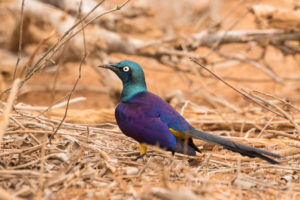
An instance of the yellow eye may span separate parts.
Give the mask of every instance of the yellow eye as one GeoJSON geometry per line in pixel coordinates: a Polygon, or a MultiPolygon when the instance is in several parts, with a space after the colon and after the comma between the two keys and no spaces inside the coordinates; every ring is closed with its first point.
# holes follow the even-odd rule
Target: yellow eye
{"type": "Polygon", "coordinates": [[[126,66],[121,69],[125,72],[127,72],[131,69],[127,66],[126,66]]]}

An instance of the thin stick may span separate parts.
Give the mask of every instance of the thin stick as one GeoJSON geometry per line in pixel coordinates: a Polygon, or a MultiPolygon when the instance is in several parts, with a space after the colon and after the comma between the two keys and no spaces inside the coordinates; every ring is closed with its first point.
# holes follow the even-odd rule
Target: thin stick
{"type": "Polygon", "coordinates": [[[284,131],[274,130],[265,130],[265,132],[275,134],[273,135],[277,135],[286,137],[291,138],[291,139],[300,141],[300,137],[299,136],[286,133],[284,131]]]}
{"type": "MultiPolygon", "coordinates": [[[[67,101],[65,101],[54,105],[52,105],[48,107],[37,106],[23,105],[17,105],[16,104],[15,109],[21,110],[32,111],[41,111],[43,112],[38,115],[39,116],[50,109],[50,108],[55,109],[60,108],[66,105],[67,103],[67,101]]],[[[86,98],[84,97],[75,97],[77,98],[70,99],[69,104],[75,103],[86,100],[86,98]]],[[[67,97],[67,95],[63,97],[67,97]]],[[[61,100],[60,98],[59,100],[61,100]]],[[[55,101],[54,103],[56,103],[55,101]]]]}
{"type": "Polygon", "coordinates": [[[246,63],[253,66],[257,69],[263,72],[273,79],[275,81],[279,83],[283,83],[283,80],[279,77],[273,72],[269,69],[268,69],[262,65],[255,61],[246,57],[230,55],[227,54],[217,50],[215,50],[216,53],[221,56],[228,59],[235,60],[236,60],[240,62],[246,63]]]}
{"type": "MultiPolygon", "coordinates": [[[[86,23],[80,28],[67,38],[63,41],[62,41],[64,38],[61,39],[62,42],[59,44],[57,44],[57,47],[53,49],[53,52],[51,56],[50,57],[63,45],[70,40],[81,31],[87,26],[92,23],[92,22],[105,15],[115,11],[119,10],[125,6],[130,0],[126,0],[122,5],[118,6],[115,8],[107,11],[97,16],[90,20],[86,23]]],[[[66,34],[69,34],[72,30],[76,28],[76,26],[75,26],[71,29],[67,31],[68,33],[66,34]]],[[[81,20],[75,25],[77,25],[83,22],[85,20],[81,20]]],[[[89,12],[88,16],[90,14],[89,12]]],[[[87,18],[86,16],[85,18],[87,18]]]]}
{"type": "MultiPolygon", "coordinates": [[[[237,172],[236,179],[239,179],[237,180],[241,179],[241,157],[239,154],[237,161],[237,172]]],[[[238,186],[238,193],[239,199],[242,199],[241,185],[239,180],[237,184],[238,186]]]]}
{"type": "MultiPolygon", "coordinates": [[[[47,112],[57,104],[55,103],[57,103],[64,99],[65,98],[67,98],[68,97],[70,93],[68,93],[68,94],[60,98],[54,102],[47,108],[43,111],[36,117],[38,117],[42,116],[45,112],[47,112]]],[[[65,104],[63,105],[66,105],[68,101],[65,101],[61,103],[65,104]]],[[[72,98],[69,102],[69,103],[73,103],[73,99],[72,98]]],[[[60,103],[56,105],[60,105],[62,104],[60,103]]],[[[78,100],[79,99],[75,100],[78,101],[78,100]]],[[[76,99],[75,97],[74,100],[76,99]]]]}
{"type": "MultiPolygon", "coordinates": [[[[53,133],[49,138],[50,144],[51,142],[51,141],[54,136],[59,129],[66,118],[68,110],[70,100],[71,96],[75,89],[78,83],[81,78],[81,74],[82,66],[84,62],[87,55],[86,41],[84,27],[83,22],[84,21],[80,20],[81,21],[82,29],[83,38],[84,54],[81,60],[79,67],[78,77],[72,89],[69,94],[67,101],[65,112],[63,117],[60,123],[57,127],[55,131],[53,133]]],[[[81,3],[80,6],[82,5],[81,3]]]]}
{"type": "Polygon", "coordinates": [[[15,80],[17,69],[19,65],[20,59],[21,61],[22,51],[22,45],[23,35],[23,31],[24,15],[24,8],[25,0],[22,0],[21,8],[21,12],[20,27],[19,40],[18,55],[17,60],[14,71],[13,76],[13,80],[15,80]]]}
{"type": "Polygon", "coordinates": [[[240,94],[246,99],[251,101],[271,112],[275,114],[284,118],[285,118],[285,116],[270,109],[261,103],[248,96],[244,93],[234,87],[227,82],[225,81],[220,77],[206,67],[200,63],[195,59],[190,57],[190,60],[198,65],[203,68],[211,74],[216,78],[235,91],[240,94]]]}
{"type": "Polygon", "coordinates": [[[0,142],[1,144],[2,140],[6,127],[7,128],[9,120],[9,114],[11,111],[13,104],[13,103],[15,99],[16,98],[20,83],[21,82],[19,78],[17,78],[13,83],[11,92],[10,92],[3,114],[3,119],[0,123],[0,142]]]}
{"type": "Polygon", "coordinates": [[[294,109],[298,112],[300,112],[300,109],[299,109],[289,102],[288,102],[285,100],[279,98],[270,94],[265,93],[257,90],[253,90],[252,92],[257,93],[263,95],[267,97],[270,97],[279,101],[287,106],[288,106],[294,109]]]}
{"type": "Polygon", "coordinates": [[[41,149],[41,153],[40,170],[40,174],[38,182],[39,186],[38,191],[36,198],[37,199],[41,199],[43,195],[44,191],[44,177],[45,161],[46,146],[47,140],[47,136],[49,135],[45,134],[44,135],[41,149]]]}
{"type": "Polygon", "coordinates": [[[39,172],[31,170],[23,170],[25,169],[19,170],[7,170],[3,169],[5,170],[0,170],[0,175],[3,176],[16,175],[20,175],[20,176],[24,175],[35,176],[39,176],[40,174],[39,172]]]}
{"type": "MultiPolygon", "coordinates": [[[[105,12],[97,16],[90,20],[86,23],[80,28],[71,35],[68,37],[67,37],[79,24],[83,23],[84,20],[98,7],[105,1],[103,0],[97,4],[88,14],[76,23],[68,30],[65,33],[60,39],[59,42],[54,45],[43,57],[43,59],[41,59],[37,62],[36,66],[38,66],[42,61],[46,60],[46,56],[52,52],[52,55],[49,57],[52,57],[57,50],[67,42],[70,40],[81,31],[88,25],[99,18],[105,15],[115,11],[119,10],[125,6],[129,1],[130,0],[126,0],[122,5],[118,6],[115,8],[105,12]]],[[[25,79],[26,81],[41,67],[38,67],[38,69],[34,71],[30,77],[25,79]]]]}
{"type": "Polygon", "coordinates": [[[290,123],[292,123],[299,134],[300,134],[300,127],[296,121],[286,112],[278,106],[264,99],[263,98],[253,94],[254,93],[250,91],[246,91],[244,88],[243,91],[248,92],[250,96],[251,96],[267,104],[268,105],[269,105],[277,110],[281,115],[282,116],[286,119],[290,121],[290,123]]]}
{"type": "Polygon", "coordinates": [[[186,108],[189,103],[188,99],[187,101],[184,102],[184,104],[181,109],[180,114],[183,116],[185,108],[186,108]]]}
{"type": "Polygon", "coordinates": [[[271,123],[276,116],[277,115],[273,115],[271,118],[266,124],[263,128],[262,130],[261,128],[261,130],[257,137],[260,138],[262,134],[271,123]]]}
{"type": "MultiPolygon", "coordinates": [[[[219,39],[220,40],[215,41],[215,42],[212,46],[210,51],[204,56],[207,57],[212,53],[212,52],[218,48],[221,43],[221,42],[229,31],[235,27],[240,21],[248,15],[249,11],[247,10],[243,15],[232,23],[227,30],[225,30],[223,34],[219,39]]],[[[243,3],[245,2],[243,1],[242,1],[237,5],[236,9],[243,3]]],[[[230,15],[228,13],[228,16],[224,16],[227,17],[230,15]]]]}
{"type": "MultiPolygon", "coordinates": [[[[112,12],[117,11],[124,7],[130,0],[126,0],[124,3],[117,7],[108,11],[104,12],[90,20],[86,23],[80,28],[72,34],[70,35],[71,32],[76,28],[96,10],[105,0],[100,1],[95,7],[80,20],[77,22],[70,28],[66,31],[62,37],[60,37],[59,41],[50,48],[49,48],[47,52],[45,52],[43,56],[36,62],[34,66],[30,72],[26,74],[26,76],[22,81],[20,85],[21,88],[24,84],[26,82],[38,71],[42,69],[45,65],[44,66],[45,62],[49,61],[52,56],[67,42],[84,29],[84,28],[95,20],[103,16],[112,12]]],[[[5,93],[9,91],[12,88],[8,88],[1,92],[0,91],[0,96],[5,93]]]]}

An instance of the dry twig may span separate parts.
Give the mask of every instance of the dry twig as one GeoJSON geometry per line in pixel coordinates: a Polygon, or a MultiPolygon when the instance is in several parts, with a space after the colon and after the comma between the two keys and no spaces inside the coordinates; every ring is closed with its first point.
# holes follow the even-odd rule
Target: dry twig
{"type": "Polygon", "coordinates": [[[4,134],[9,122],[9,115],[13,105],[14,101],[16,98],[20,83],[21,83],[21,81],[20,79],[16,79],[13,84],[12,89],[8,98],[7,103],[5,107],[4,112],[2,114],[2,119],[0,123],[0,141],[1,143],[4,134]]]}

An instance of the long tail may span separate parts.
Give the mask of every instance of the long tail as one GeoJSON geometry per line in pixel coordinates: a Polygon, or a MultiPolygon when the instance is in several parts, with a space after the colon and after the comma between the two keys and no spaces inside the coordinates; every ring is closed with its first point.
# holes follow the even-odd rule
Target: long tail
{"type": "Polygon", "coordinates": [[[251,158],[258,157],[269,162],[273,164],[279,164],[279,162],[269,157],[280,158],[281,158],[281,156],[277,154],[264,150],[260,149],[247,145],[227,139],[223,137],[218,136],[208,133],[195,129],[191,129],[193,130],[186,130],[184,133],[190,137],[202,140],[219,145],[220,145],[229,150],[240,153],[241,155],[251,157],[251,158]]]}

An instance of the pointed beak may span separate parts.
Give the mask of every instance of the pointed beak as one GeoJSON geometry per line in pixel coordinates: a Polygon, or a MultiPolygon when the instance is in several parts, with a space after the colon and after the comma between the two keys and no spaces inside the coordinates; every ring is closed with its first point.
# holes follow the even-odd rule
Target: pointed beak
{"type": "Polygon", "coordinates": [[[111,64],[104,64],[106,65],[101,65],[97,67],[109,69],[113,71],[116,71],[117,69],[118,68],[111,64]]]}

